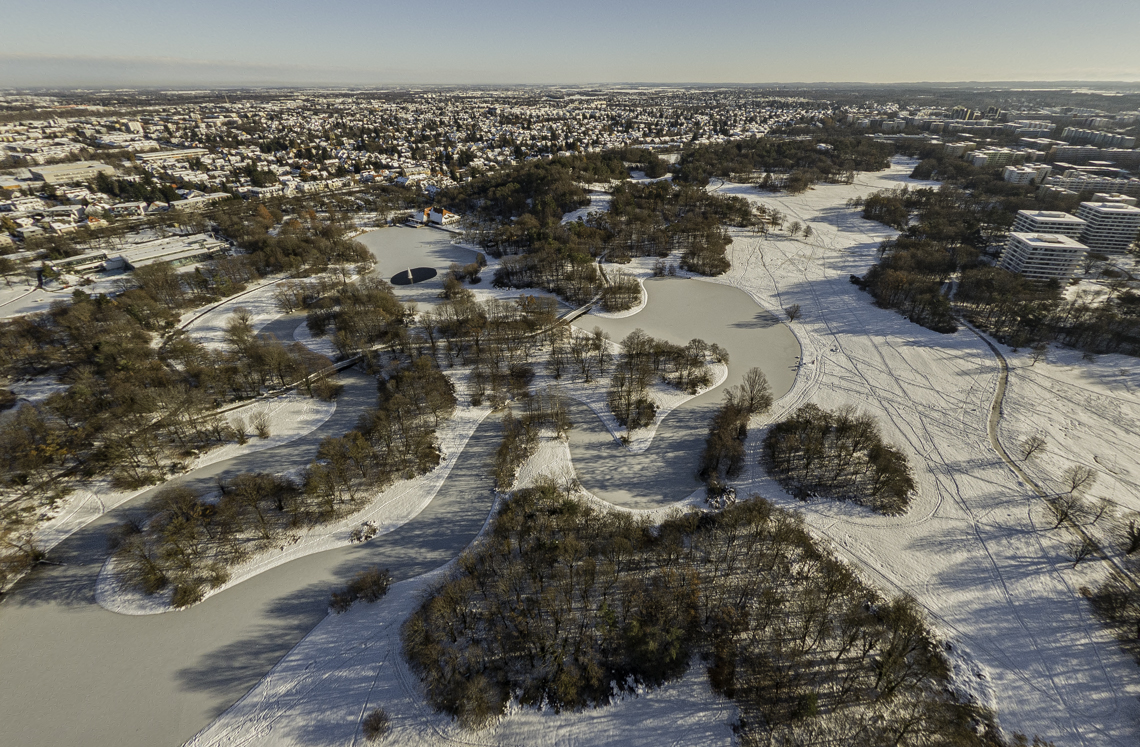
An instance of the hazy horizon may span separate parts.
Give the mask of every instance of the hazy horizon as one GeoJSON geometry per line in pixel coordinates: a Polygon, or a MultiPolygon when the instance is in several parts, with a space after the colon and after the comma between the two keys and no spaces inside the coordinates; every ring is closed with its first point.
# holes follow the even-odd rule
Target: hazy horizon
{"type": "Polygon", "coordinates": [[[492,0],[478,5],[442,0],[421,11],[393,3],[334,0],[317,8],[297,0],[254,0],[238,5],[212,0],[154,11],[154,4],[123,0],[101,13],[75,0],[60,0],[51,4],[27,4],[5,10],[7,33],[0,59],[0,87],[408,85],[553,85],[633,83],[660,84],[853,84],[1035,82],[1140,82],[1140,57],[1135,51],[1134,29],[1140,26],[1140,4],[1131,7],[1095,0],[1078,8],[1052,0],[997,3],[968,0],[950,6],[871,0],[857,6],[836,0],[790,3],[719,0],[699,6],[677,0],[615,4],[586,0],[570,6],[512,0],[492,0]]]}

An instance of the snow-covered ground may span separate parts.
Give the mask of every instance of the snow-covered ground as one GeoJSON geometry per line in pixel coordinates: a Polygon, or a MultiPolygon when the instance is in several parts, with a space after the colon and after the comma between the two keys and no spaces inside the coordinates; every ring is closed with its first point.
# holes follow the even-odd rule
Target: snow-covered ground
{"type": "Polygon", "coordinates": [[[569,212],[565,213],[561,221],[563,224],[581,220],[585,220],[589,213],[598,212],[607,212],[613,196],[605,192],[589,192],[590,203],[588,206],[569,212]]]}
{"type": "Polygon", "coordinates": [[[204,312],[187,312],[188,320],[183,323],[183,329],[197,341],[212,349],[220,348],[224,345],[226,324],[238,308],[245,308],[252,316],[250,323],[255,333],[282,314],[274,297],[275,286],[281,279],[262,283],[253,289],[225,300],[204,312]]]}
{"type": "MultiPolygon", "coordinates": [[[[911,593],[925,609],[950,646],[956,683],[984,705],[997,707],[1003,728],[1042,736],[1061,746],[1135,745],[1140,728],[1140,672],[1099,626],[1077,588],[1097,566],[1087,563],[1074,571],[1066,554],[1067,533],[1051,530],[1046,507],[992,451],[986,421],[1000,371],[990,350],[967,329],[949,337],[928,331],[873,303],[847,279],[872,265],[878,243],[893,233],[843,207],[847,199],[907,183],[912,164],[901,162],[881,174],[861,174],[853,186],[819,186],[799,196],[761,194],[747,185],[720,184],[715,189],[768,205],[813,228],[811,241],[738,231],[730,248],[733,270],[715,281],[743,289],[768,310],[800,304],[802,316],[791,325],[803,348],[802,365],[794,386],[752,430],[747,443],[748,469],[736,486],[741,496],[756,492],[803,513],[810,528],[873,584],[888,593],[911,593]],[[824,502],[800,503],[788,496],[757,466],[765,427],[808,401],[832,408],[848,404],[877,417],[888,439],[908,453],[920,489],[908,514],[884,518],[856,505],[824,502]]],[[[393,743],[542,744],[730,743],[731,706],[709,694],[699,671],[644,698],[580,715],[515,711],[493,729],[471,735],[429,710],[399,653],[398,627],[432,579],[423,577],[395,585],[385,600],[324,621],[251,692],[194,740],[191,744],[358,744],[360,719],[378,705],[393,715],[393,743]]],[[[1101,477],[1099,491],[1133,478],[1136,438],[1128,421],[1136,415],[1138,381],[1124,362],[1105,357],[1092,366],[1077,357],[1028,367],[1014,355],[1001,434],[1008,450],[1028,432],[1046,428],[1051,439],[1048,455],[1096,464],[1119,473],[1119,483],[1101,477]]],[[[523,482],[543,474],[568,483],[569,450],[550,440],[519,474],[523,482]]]]}
{"type": "Polygon", "coordinates": [[[1087,497],[1094,502],[1102,498],[1111,501],[1119,510],[1140,511],[1140,464],[1136,461],[1140,450],[1140,360],[1122,355],[1106,355],[1087,360],[1078,352],[1053,346],[1042,360],[1034,363],[1028,350],[1005,353],[1010,369],[1006,402],[1001,428],[1002,440],[1012,457],[1020,459],[1019,445],[1031,435],[1045,436],[1046,444],[1037,455],[1022,463],[1022,468],[1047,491],[1064,492],[1060,478],[1068,468],[1081,464],[1096,471],[1097,479],[1087,497]]]}
{"type": "MultiPolygon", "coordinates": [[[[1000,460],[988,443],[987,418],[1000,372],[992,353],[969,330],[943,336],[912,324],[892,311],[879,309],[847,279],[871,266],[879,240],[892,235],[884,226],[864,221],[843,206],[848,198],[905,183],[912,164],[899,163],[886,173],[859,175],[855,186],[820,186],[800,196],[765,195],[743,185],[723,184],[718,191],[742,195],[812,227],[814,236],[808,241],[738,232],[731,249],[733,269],[717,281],[741,287],[768,309],[800,304],[803,316],[791,325],[803,346],[804,365],[792,391],[778,402],[765,420],[772,423],[807,401],[831,408],[849,404],[878,418],[888,439],[905,450],[915,469],[919,495],[905,517],[881,517],[854,505],[819,502],[802,504],[784,494],[758,464],[765,428],[755,426],[747,442],[749,470],[737,487],[742,494],[756,492],[803,511],[809,526],[882,590],[913,594],[954,648],[977,663],[970,668],[991,687],[1003,728],[1042,736],[1060,745],[1135,745],[1140,726],[1140,672],[1102,629],[1078,591],[1089,566],[1073,571],[1065,547],[1071,539],[1064,530],[1050,531],[1048,509],[1000,460]]],[[[1025,397],[1040,401],[1043,394],[1015,386],[1006,396],[1006,412],[1016,412],[1025,397]]],[[[1089,428],[1103,430],[1105,442],[1121,441],[1102,406],[1089,428]]],[[[1086,420],[1084,411],[1075,407],[1067,413],[1073,426],[1086,420]]],[[[1031,424],[1038,418],[1054,417],[1048,410],[1020,417],[1031,424]]]]}
{"type": "MultiPolygon", "coordinates": [[[[295,392],[269,400],[262,400],[227,413],[231,422],[241,416],[248,426],[253,415],[259,411],[267,413],[271,436],[263,440],[252,434],[245,446],[234,443],[226,444],[201,455],[193,465],[194,469],[235,457],[290,443],[314,431],[331,417],[335,410],[335,403],[312,399],[295,392]]],[[[39,525],[34,535],[35,543],[46,552],[84,526],[150,488],[128,491],[115,490],[107,479],[90,480],[70,494],[55,507],[51,518],[39,525]]]]}

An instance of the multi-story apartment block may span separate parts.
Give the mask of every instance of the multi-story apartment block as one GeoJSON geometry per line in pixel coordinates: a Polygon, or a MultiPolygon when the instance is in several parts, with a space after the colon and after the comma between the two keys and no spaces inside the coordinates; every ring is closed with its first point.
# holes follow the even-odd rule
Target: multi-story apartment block
{"type": "Polygon", "coordinates": [[[1086,226],[1086,221],[1064,212],[1054,211],[1032,211],[1022,210],[1017,213],[1010,233],[1055,234],[1067,236],[1077,241],[1086,226]]]}
{"type": "Polygon", "coordinates": [[[1083,202],[1076,215],[1088,223],[1081,235],[1081,241],[1092,251],[1107,254],[1120,254],[1126,252],[1140,233],[1140,208],[1117,202],[1083,202]]]}
{"type": "Polygon", "coordinates": [[[999,261],[999,266],[1007,270],[1019,273],[1030,279],[1067,281],[1075,275],[1088,251],[1086,246],[1070,237],[1062,234],[1053,234],[1021,233],[1015,232],[1010,235],[1009,241],[999,261]]]}

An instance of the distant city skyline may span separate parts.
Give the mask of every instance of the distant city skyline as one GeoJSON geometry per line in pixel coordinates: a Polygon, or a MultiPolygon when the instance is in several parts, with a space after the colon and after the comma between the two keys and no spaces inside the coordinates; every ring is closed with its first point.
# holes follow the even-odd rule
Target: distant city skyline
{"type": "Polygon", "coordinates": [[[1140,81],[1140,54],[1136,52],[1135,30],[1140,27],[1140,4],[1095,0],[1078,6],[1053,0],[963,1],[951,4],[892,0],[788,2],[721,0],[701,4],[671,0],[618,3],[584,0],[571,4],[493,0],[477,3],[440,0],[421,9],[398,3],[334,0],[317,5],[299,0],[228,2],[209,0],[177,6],[119,0],[109,7],[69,0],[6,7],[0,66],[0,87],[87,86],[485,84],[862,82],[869,83],[975,81],[1140,81]]]}

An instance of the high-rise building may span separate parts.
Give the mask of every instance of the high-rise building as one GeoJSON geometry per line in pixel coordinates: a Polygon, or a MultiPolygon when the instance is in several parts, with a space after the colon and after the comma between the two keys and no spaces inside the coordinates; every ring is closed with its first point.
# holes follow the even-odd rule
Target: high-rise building
{"type": "Polygon", "coordinates": [[[1078,241],[1086,225],[1086,221],[1064,212],[1056,211],[1032,211],[1022,210],[1017,213],[1010,233],[1057,234],[1067,236],[1078,241]]]}
{"type": "Polygon", "coordinates": [[[1003,252],[998,264],[1004,269],[1019,273],[1030,279],[1067,281],[1075,275],[1087,253],[1087,248],[1081,243],[1065,235],[1057,234],[1012,233],[1006,248],[1003,252]]]}
{"type": "Polygon", "coordinates": [[[1140,233],[1140,208],[1130,205],[1114,202],[1083,202],[1077,212],[1077,216],[1088,223],[1081,235],[1081,240],[1091,251],[1107,254],[1120,254],[1126,252],[1140,233]]]}

